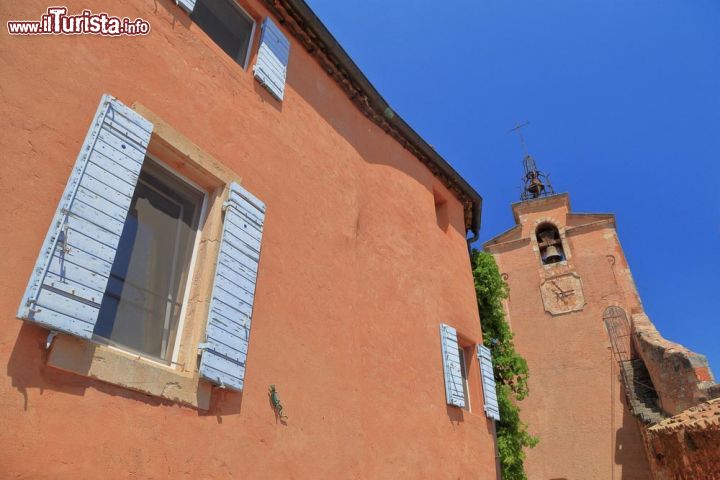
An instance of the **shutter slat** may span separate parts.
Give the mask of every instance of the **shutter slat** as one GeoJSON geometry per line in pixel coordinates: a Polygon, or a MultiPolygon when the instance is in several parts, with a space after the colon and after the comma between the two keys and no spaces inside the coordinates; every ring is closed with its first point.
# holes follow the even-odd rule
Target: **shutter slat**
{"type": "Polygon", "coordinates": [[[249,219],[242,215],[237,215],[229,221],[238,229],[233,231],[234,236],[239,236],[242,234],[252,238],[255,242],[259,243],[261,239],[262,235],[262,230],[258,228],[249,219]]]}
{"type": "Polygon", "coordinates": [[[218,276],[228,280],[234,284],[242,288],[252,294],[254,293],[255,283],[254,276],[233,270],[232,267],[227,265],[221,261],[218,263],[217,272],[218,276]]]}
{"type": "Polygon", "coordinates": [[[242,296],[246,302],[251,303],[252,299],[253,292],[248,291],[241,285],[239,285],[231,280],[230,280],[223,275],[224,266],[221,271],[221,265],[218,265],[218,272],[215,281],[218,286],[224,290],[229,292],[233,292],[238,289],[238,295],[242,296]]]}
{"type": "Polygon", "coordinates": [[[100,131],[98,137],[97,148],[103,152],[107,152],[107,156],[114,156],[115,152],[126,155],[129,158],[141,165],[144,163],[144,151],[133,146],[133,148],[127,148],[128,144],[123,141],[122,137],[112,130],[105,129],[100,131]],[[122,147],[126,144],[126,148],[122,147]]]}
{"type": "Polygon", "coordinates": [[[248,344],[248,330],[244,328],[238,331],[232,332],[224,329],[220,326],[219,322],[215,321],[210,324],[206,333],[207,338],[211,338],[215,341],[234,349],[246,355],[248,344]]]}
{"type": "Polygon", "coordinates": [[[260,232],[262,229],[262,220],[264,217],[264,209],[259,209],[252,203],[243,199],[239,199],[238,204],[242,209],[240,213],[240,217],[247,220],[251,222],[251,226],[260,232]]]}
{"type": "Polygon", "coordinates": [[[260,229],[262,229],[263,221],[266,208],[265,203],[251,193],[245,190],[242,194],[231,190],[229,196],[229,200],[243,207],[240,212],[241,214],[245,212],[255,212],[258,216],[260,229]]]}
{"type": "MultiPolygon", "coordinates": [[[[103,126],[110,131],[118,135],[122,140],[121,150],[125,151],[129,148],[135,148],[139,151],[143,151],[144,138],[150,135],[152,130],[145,130],[145,126],[135,122],[119,112],[118,108],[109,111],[103,121],[103,126]]],[[[133,111],[133,115],[137,118],[142,118],[138,117],[133,111]]]]}
{"type": "Polygon", "coordinates": [[[17,315],[22,319],[37,322],[49,328],[86,338],[91,337],[129,207],[153,127],[151,123],[110,95],[104,95],[97,110],[72,171],[39,255],[17,315]]]}
{"type": "MultiPolygon", "coordinates": [[[[104,289],[107,283],[104,277],[84,266],[78,265],[68,260],[55,255],[50,263],[48,267],[48,272],[53,274],[60,279],[91,289],[98,292],[104,293],[104,289]]],[[[48,281],[52,282],[57,280],[50,279],[48,281]]]]}
{"type": "Polygon", "coordinates": [[[94,328],[94,323],[85,322],[71,316],[56,312],[46,307],[29,311],[27,320],[50,326],[61,325],[63,328],[53,327],[64,332],[80,337],[87,338],[91,338],[94,328]]]}
{"type": "MultiPolygon", "coordinates": [[[[125,173],[126,169],[118,169],[114,171],[105,168],[98,161],[97,157],[94,154],[90,156],[90,161],[87,165],[85,173],[95,179],[110,187],[117,192],[127,197],[131,198],[137,183],[137,174],[125,173]]],[[[115,161],[124,161],[121,157],[115,161]]]]}
{"type": "Polygon", "coordinates": [[[48,271],[46,280],[46,284],[53,288],[85,300],[91,303],[100,304],[104,294],[96,289],[83,284],[76,280],[67,276],[69,275],[62,276],[52,271],[48,271]]]}
{"type": "Polygon", "coordinates": [[[255,271],[257,267],[257,263],[259,259],[259,251],[255,248],[248,246],[246,243],[239,240],[240,233],[241,231],[237,229],[229,229],[227,241],[232,250],[233,251],[228,250],[228,254],[233,255],[233,258],[237,259],[250,270],[255,271]]]}
{"type": "Polygon", "coordinates": [[[234,332],[239,332],[247,322],[247,315],[240,311],[218,300],[213,303],[212,308],[213,313],[217,313],[217,316],[211,314],[211,317],[217,321],[217,323],[225,329],[234,332]]]}
{"type": "Polygon", "coordinates": [[[288,39],[268,16],[262,23],[262,30],[256,64],[254,65],[253,70],[255,78],[278,100],[283,100],[287,73],[287,68],[289,57],[290,43],[288,39]]]}
{"type": "Polygon", "coordinates": [[[457,339],[457,333],[454,328],[444,324],[440,324],[441,346],[444,374],[445,379],[446,399],[447,404],[453,405],[461,408],[465,407],[464,392],[464,388],[457,339]]]}
{"type": "Polygon", "coordinates": [[[215,298],[234,309],[249,316],[252,314],[252,296],[249,300],[249,304],[247,300],[248,293],[241,290],[236,290],[234,293],[224,289],[220,283],[216,282],[215,298]]]}
{"type": "Polygon", "coordinates": [[[272,71],[270,76],[279,78],[287,74],[287,68],[283,62],[285,62],[278,53],[276,49],[271,48],[266,42],[261,45],[258,53],[263,55],[262,62],[263,60],[265,66],[272,71]]]}
{"type": "Polygon", "coordinates": [[[118,101],[113,104],[113,108],[105,118],[106,121],[115,121],[124,124],[128,130],[132,132],[137,138],[141,139],[141,144],[143,143],[145,138],[149,138],[155,126],[149,121],[130,108],[118,101]]]}
{"type": "Polygon", "coordinates": [[[236,229],[228,232],[233,238],[233,243],[235,244],[242,243],[242,247],[246,247],[254,252],[259,253],[260,241],[256,238],[250,235],[244,230],[240,229],[236,229]]]}
{"type": "MultiPolygon", "coordinates": [[[[108,148],[105,152],[95,149],[90,157],[90,162],[96,165],[106,172],[119,179],[128,180],[134,191],[134,186],[137,182],[137,177],[140,171],[140,166],[134,168],[137,164],[133,161],[128,161],[128,157],[108,148]]],[[[102,142],[98,142],[98,145],[102,146],[102,142]]]]}
{"type": "Polygon", "coordinates": [[[76,231],[71,228],[68,228],[67,237],[67,244],[70,250],[74,249],[78,249],[111,264],[114,260],[115,254],[115,250],[103,243],[88,235],[89,232],[76,231]]]}
{"type": "Polygon", "coordinates": [[[235,246],[231,242],[230,238],[226,241],[227,247],[222,253],[222,260],[228,265],[232,265],[237,270],[235,271],[244,272],[251,280],[255,276],[257,269],[257,258],[249,249],[245,249],[242,245],[235,246]]]}
{"type": "Polygon", "coordinates": [[[210,382],[235,390],[243,390],[245,367],[254,300],[265,208],[264,204],[237,184],[232,182],[226,205],[225,216],[209,310],[205,341],[201,344],[202,354],[199,374],[210,382]]]}
{"type": "MultiPolygon", "coordinates": [[[[218,331],[216,335],[222,335],[224,331],[231,336],[236,337],[241,341],[247,343],[249,338],[249,331],[247,327],[247,323],[244,325],[239,323],[233,319],[235,316],[239,316],[247,321],[245,316],[238,312],[232,313],[233,317],[232,318],[227,315],[227,311],[222,311],[214,307],[209,316],[209,321],[211,325],[222,331],[223,332],[218,331]]],[[[229,338],[221,342],[231,346],[233,338],[229,338]]],[[[244,348],[236,347],[241,350],[244,348]]],[[[248,348],[245,345],[245,350],[248,348]]]]}
{"type": "Polygon", "coordinates": [[[85,203],[80,199],[76,197],[70,215],[82,218],[99,227],[119,237],[121,235],[124,225],[121,221],[108,215],[101,210],[85,203]]]}
{"type": "Polygon", "coordinates": [[[486,416],[495,420],[500,420],[500,415],[495,382],[491,351],[486,347],[482,345],[478,345],[477,350],[477,354],[480,365],[483,385],[483,392],[485,407],[486,416]]]}
{"type": "Polygon", "coordinates": [[[208,379],[219,385],[227,388],[234,389],[238,385],[242,386],[244,379],[245,366],[239,362],[233,361],[223,356],[216,351],[207,349],[203,351],[202,366],[202,371],[203,377],[208,379]],[[215,377],[207,375],[209,368],[222,374],[215,377]]]}
{"type": "Polygon", "coordinates": [[[77,301],[75,297],[58,293],[51,288],[43,288],[38,297],[38,305],[42,306],[36,310],[41,310],[46,308],[91,324],[95,322],[99,308],[99,306],[91,305],[81,301],[77,301]]]}
{"type": "Polygon", "coordinates": [[[71,238],[75,236],[72,232],[83,234],[111,248],[115,244],[119,242],[119,235],[109,232],[106,230],[101,228],[87,220],[78,216],[73,215],[67,217],[67,224],[70,231],[71,238]]]}
{"type": "Polygon", "coordinates": [[[114,203],[119,206],[128,210],[131,202],[131,196],[123,195],[100,181],[88,175],[86,175],[84,179],[82,187],[87,190],[101,197],[105,200],[114,203]]]}
{"type": "Polygon", "coordinates": [[[127,208],[124,208],[100,196],[81,186],[76,195],[76,201],[79,201],[86,205],[92,205],[94,209],[102,213],[108,217],[124,223],[127,212],[127,208]]]}

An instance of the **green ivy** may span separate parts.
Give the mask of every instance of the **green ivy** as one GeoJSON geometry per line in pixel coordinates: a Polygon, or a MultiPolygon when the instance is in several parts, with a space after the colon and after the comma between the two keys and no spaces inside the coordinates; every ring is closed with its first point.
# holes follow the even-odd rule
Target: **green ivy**
{"type": "Polygon", "coordinates": [[[516,403],[529,395],[528,378],[529,372],[526,360],[515,351],[512,332],[505,318],[502,300],[508,298],[508,286],[502,279],[493,256],[486,252],[473,250],[471,259],[478,306],[482,323],[484,344],[492,351],[501,421],[497,421],[497,440],[503,480],[528,480],[524,469],[525,447],[532,448],[538,443],[539,439],[529,434],[526,425],[520,419],[520,410],[516,403]]]}

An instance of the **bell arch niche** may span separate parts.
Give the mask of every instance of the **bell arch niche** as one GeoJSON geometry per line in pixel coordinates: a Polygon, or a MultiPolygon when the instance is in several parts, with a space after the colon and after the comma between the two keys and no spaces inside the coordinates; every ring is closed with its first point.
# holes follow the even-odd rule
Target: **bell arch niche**
{"type": "Polygon", "coordinates": [[[566,256],[558,228],[552,223],[545,222],[539,225],[536,230],[536,237],[541,259],[543,265],[549,265],[561,262],[566,260],[566,256]]]}

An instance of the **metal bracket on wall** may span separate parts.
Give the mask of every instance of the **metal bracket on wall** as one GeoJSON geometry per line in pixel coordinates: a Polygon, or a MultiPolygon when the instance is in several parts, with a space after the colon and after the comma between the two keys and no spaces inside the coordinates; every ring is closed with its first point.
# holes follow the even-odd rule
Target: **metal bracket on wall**
{"type": "Polygon", "coordinates": [[[49,350],[55,337],[57,336],[58,332],[56,331],[50,331],[50,332],[46,340],[46,344],[45,346],[46,350],[49,350]]]}

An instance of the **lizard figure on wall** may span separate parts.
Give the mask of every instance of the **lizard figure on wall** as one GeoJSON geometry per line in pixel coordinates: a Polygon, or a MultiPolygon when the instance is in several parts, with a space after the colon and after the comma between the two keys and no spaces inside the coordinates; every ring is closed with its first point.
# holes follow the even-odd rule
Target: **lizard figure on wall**
{"type": "Polygon", "coordinates": [[[284,408],[280,402],[278,394],[274,384],[270,385],[268,393],[270,398],[271,403],[277,414],[280,419],[287,419],[288,417],[282,413],[284,408]]]}

